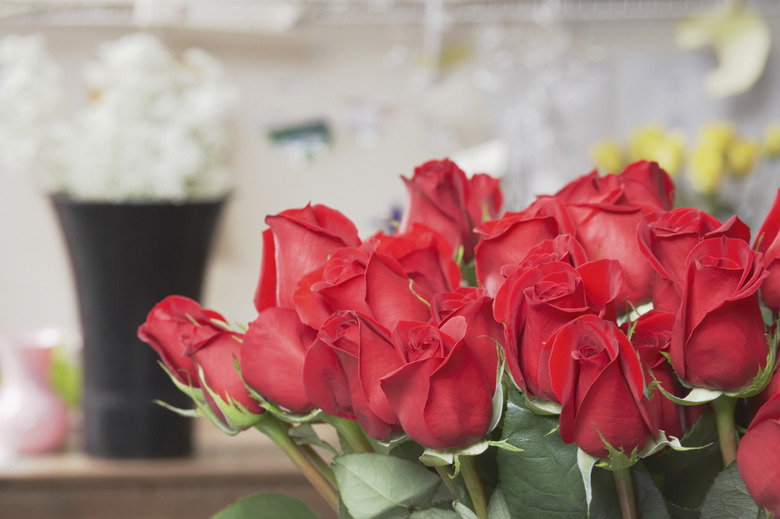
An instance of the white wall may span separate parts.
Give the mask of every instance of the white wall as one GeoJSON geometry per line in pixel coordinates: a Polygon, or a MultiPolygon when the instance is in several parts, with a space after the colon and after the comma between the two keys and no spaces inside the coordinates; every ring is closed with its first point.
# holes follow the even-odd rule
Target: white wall
{"type": "MultiPolygon", "coordinates": [[[[311,202],[327,204],[338,209],[354,220],[364,235],[374,231],[379,222],[389,214],[391,204],[403,202],[403,187],[398,175],[410,175],[415,165],[487,139],[485,94],[471,84],[466,68],[454,73],[464,75],[421,92],[410,85],[417,67],[414,56],[394,70],[383,65],[381,58],[393,45],[391,30],[340,28],[290,36],[217,35],[182,31],[156,32],[175,51],[193,45],[207,50],[224,62],[227,74],[240,90],[241,101],[235,120],[235,142],[232,163],[236,189],[224,214],[207,280],[203,303],[222,312],[230,319],[244,323],[254,317],[252,299],[259,270],[264,216],[311,202]],[[292,122],[319,117],[330,120],[336,140],[331,152],[302,169],[292,167],[283,151],[270,144],[266,136],[268,122],[292,122]],[[343,119],[343,106],[354,98],[365,98],[387,104],[387,123],[375,148],[361,146],[343,119]],[[440,147],[429,141],[438,134],[437,128],[445,129],[452,137],[440,147]]],[[[2,171],[0,181],[0,331],[52,326],[77,329],[77,314],[66,254],[45,194],[37,191],[30,181],[10,171],[2,171]]],[[[68,110],[81,106],[83,96],[79,83],[82,64],[91,57],[98,42],[117,38],[128,31],[109,29],[32,28],[15,33],[41,32],[47,36],[52,54],[64,66],[68,110]]]]}
{"type": "MultiPolygon", "coordinates": [[[[335,26],[311,28],[281,36],[222,34],[182,31],[155,31],[175,51],[194,45],[210,52],[224,62],[228,76],[240,89],[241,103],[236,115],[232,168],[237,187],[222,221],[202,303],[241,323],[254,318],[252,299],[259,269],[264,216],[313,201],[337,208],[355,221],[364,236],[374,231],[393,205],[402,203],[404,194],[399,175],[410,175],[414,167],[428,159],[442,157],[499,136],[511,135],[504,126],[507,105],[534,75],[504,74],[508,82],[500,90],[488,91],[475,85],[474,75],[487,66],[478,53],[446,71],[440,82],[422,89],[417,83],[422,32],[420,27],[380,26],[364,27],[335,26]],[[333,150],[304,169],[293,168],[284,153],[266,139],[266,124],[274,121],[289,122],[317,117],[328,118],[336,134],[333,150]],[[375,147],[362,146],[344,119],[344,105],[354,98],[374,100],[387,107],[387,122],[375,147]],[[399,43],[409,51],[407,59],[393,68],[383,59],[399,43]]],[[[44,193],[38,192],[28,180],[8,171],[0,171],[0,332],[49,326],[78,330],[74,295],[65,250],[44,193]]],[[[583,144],[602,137],[609,128],[624,130],[627,124],[642,123],[619,111],[632,104],[632,97],[618,96],[614,80],[626,72],[608,59],[642,53],[657,56],[676,56],[671,22],[592,24],[575,30],[592,51],[581,64],[586,70],[601,55],[600,81],[590,86],[599,92],[599,102],[587,102],[579,120],[574,109],[570,125],[579,131],[579,148],[555,150],[555,158],[569,161],[556,175],[538,174],[548,188],[589,170],[583,144]]],[[[19,28],[2,27],[0,34],[40,32],[47,36],[52,53],[65,68],[67,110],[75,110],[81,104],[80,69],[99,42],[114,39],[130,31],[123,29],[31,27],[19,28]]],[[[471,43],[480,35],[476,28],[455,30],[455,37],[471,43]]],[[[646,100],[663,107],[669,92],[644,92],[646,100]]],[[[528,147],[529,143],[510,143],[528,147]]]]}

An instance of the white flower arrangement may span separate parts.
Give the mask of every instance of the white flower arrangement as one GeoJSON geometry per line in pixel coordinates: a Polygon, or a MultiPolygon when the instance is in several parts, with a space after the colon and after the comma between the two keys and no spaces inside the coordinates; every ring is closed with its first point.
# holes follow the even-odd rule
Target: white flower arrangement
{"type": "Polygon", "coordinates": [[[8,36],[0,40],[0,142],[4,143],[0,159],[8,168],[38,175],[47,191],[79,200],[110,202],[143,202],[207,200],[220,197],[230,189],[225,165],[229,141],[228,121],[235,99],[235,90],[224,81],[222,68],[216,59],[200,49],[188,49],[178,59],[153,35],[138,33],[99,45],[96,60],[87,66],[84,77],[89,99],[85,107],[67,122],[57,118],[56,109],[59,96],[59,68],[46,51],[46,40],[40,36],[8,36]]]}

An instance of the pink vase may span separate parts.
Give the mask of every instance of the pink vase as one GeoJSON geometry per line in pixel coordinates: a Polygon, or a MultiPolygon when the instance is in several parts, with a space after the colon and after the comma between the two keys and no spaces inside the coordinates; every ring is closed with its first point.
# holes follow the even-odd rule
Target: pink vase
{"type": "Polygon", "coordinates": [[[10,458],[20,455],[45,453],[58,449],[64,444],[69,432],[69,422],[66,406],[61,398],[53,391],[49,379],[52,352],[60,338],[56,330],[42,330],[34,332],[0,335],[0,458],[10,458]]]}

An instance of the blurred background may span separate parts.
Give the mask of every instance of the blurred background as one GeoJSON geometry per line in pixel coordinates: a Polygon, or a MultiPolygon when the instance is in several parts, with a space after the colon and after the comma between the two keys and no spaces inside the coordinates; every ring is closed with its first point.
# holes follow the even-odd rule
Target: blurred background
{"type": "MultiPolygon", "coordinates": [[[[453,157],[467,173],[483,171],[503,176],[509,208],[521,209],[535,194],[552,193],[568,181],[602,163],[619,165],[618,152],[640,128],[672,134],[665,154],[684,161],[703,124],[725,122],[760,145],[766,127],[780,117],[780,62],[777,55],[780,5],[775,1],[637,0],[308,0],[275,1],[221,0],[62,0],[0,2],[0,36],[41,34],[53,59],[61,67],[59,112],[65,117],[82,109],[89,100],[82,73],[101,43],[140,31],[154,34],[175,54],[193,46],[204,50],[222,63],[226,80],[234,85],[238,94],[229,129],[229,168],[234,188],[219,227],[202,303],[243,324],[254,317],[252,301],[259,270],[264,215],[312,202],[333,206],[355,221],[364,236],[382,227],[403,202],[404,190],[399,175],[411,176],[414,167],[431,158],[453,157]],[[760,25],[691,29],[685,44],[681,25],[709,10],[750,10],[759,15],[760,25]],[[595,148],[603,140],[613,147],[595,148]]],[[[0,275],[0,331],[50,327],[77,331],[77,313],[65,250],[46,195],[33,178],[4,164],[0,170],[0,242],[3,248],[0,275]]]]}

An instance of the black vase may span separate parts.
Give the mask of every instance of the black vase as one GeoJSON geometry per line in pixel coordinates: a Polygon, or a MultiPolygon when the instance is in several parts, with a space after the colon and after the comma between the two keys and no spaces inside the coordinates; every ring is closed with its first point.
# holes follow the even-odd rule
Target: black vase
{"type": "Polygon", "coordinates": [[[192,408],[192,401],[177,389],[159,365],[157,352],[137,338],[137,331],[154,305],[167,296],[175,294],[199,300],[211,243],[224,201],[172,204],[166,203],[142,204],[82,202],[54,196],[52,200],[67,246],[75,282],[83,337],[83,390],[84,448],[89,455],[106,458],[151,458],[188,456],[193,450],[192,419],[180,416],[154,403],[157,399],[179,408],[192,408]]]}

